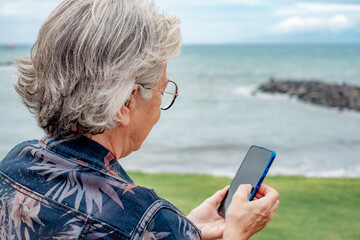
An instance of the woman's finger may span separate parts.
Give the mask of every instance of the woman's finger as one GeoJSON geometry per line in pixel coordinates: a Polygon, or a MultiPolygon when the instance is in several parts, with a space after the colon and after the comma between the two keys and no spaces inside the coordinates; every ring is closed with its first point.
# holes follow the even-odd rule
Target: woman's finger
{"type": "Polygon", "coordinates": [[[249,184],[241,184],[238,188],[233,197],[233,201],[234,199],[238,199],[243,202],[244,201],[248,201],[248,197],[251,192],[252,188],[253,187],[249,184]]]}
{"type": "Polygon", "coordinates": [[[224,187],[223,189],[219,190],[213,195],[206,200],[209,203],[213,205],[217,205],[216,206],[221,203],[221,202],[225,196],[229,188],[229,186],[224,187]]]}

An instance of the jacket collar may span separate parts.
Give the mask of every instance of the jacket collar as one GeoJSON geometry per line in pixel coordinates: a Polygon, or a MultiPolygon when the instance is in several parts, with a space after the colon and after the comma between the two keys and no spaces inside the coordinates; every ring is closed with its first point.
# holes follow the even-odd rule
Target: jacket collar
{"type": "Polygon", "coordinates": [[[68,139],[56,138],[45,136],[40,140],[40,145],[50,151],[60,156],[64,159],[74,162],[82,166],[87,168],[91,168],[130,184],[134,184],[132,180],[125,171],[112,154],[104,147],[98,143],[84,136],[79,137],[74,139],[68,139]]]}

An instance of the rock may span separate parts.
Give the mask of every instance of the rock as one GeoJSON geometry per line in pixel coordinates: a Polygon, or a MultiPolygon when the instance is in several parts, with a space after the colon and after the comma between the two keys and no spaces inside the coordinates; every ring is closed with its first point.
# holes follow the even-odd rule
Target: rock
{"type": "Polygon", "coordinates": [[[14,64],[10,61],[6,61],[8,62],[0,62],[0,66],[9,66],[14,64]]]}
{"type": "Polygon", "coordinates": [[[278,93],[287,94],[296,97],[302,101],[308,102],[319,105],[339,108],[340,110],[345,109],[349,109],[353,110],[360,111],[360,88],[355,86],[351,86],[344,84],[339,85],[335,84],[331,84],[323,83],[319,81],[298,81],[294,80],[288,81],[278,80],[271,78],[267,83],[261,84],[257,89],[262,92],[273,93],[278,93]]]}

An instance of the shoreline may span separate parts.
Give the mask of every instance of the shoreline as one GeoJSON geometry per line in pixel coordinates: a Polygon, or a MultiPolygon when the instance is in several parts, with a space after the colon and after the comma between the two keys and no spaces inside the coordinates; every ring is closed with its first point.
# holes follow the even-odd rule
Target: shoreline
{"type": "MultiPolygon", "coordinates": [[[[229,174],[225,175],[221,174],[216,174],[197,172],[180,172],[150,171],[138,169],[132,169],[124,168],[126,172],[133,173],[138,173],[150,175],[164,175],[185,176],[205,176],[219,178],[226,178],[231,179],[236,175],[232,176],[229,174]]],[[[336,179],[341,180],[360,180],[360,176],[352,176],[348,177],[344,176],[317,176],[297,175],[275,174],[271,174],[271,170],[270,169],[270,173],[267,174],[266,178],[275,178],[279,177],[290,178],[297,178],[318,179],[327,179],[332,180],[336,179]]]]}
{"type": "MultiPolygon", "coordinates": [[[[234,166],[234,171],[230,172],[225,169],[221,171],[211,171],[210,169],[204,171],[178,170],[168,169],[164,170],[165,164],[164,162],[164,167],[157,169],[141,168],[128,165],[132,160],[128,159],[118,163],[128,172],[137,172],[152,175],[184,175],[201,176],[205,176],[225,178],[234,178],[236,171],[239,166],[234,166]]],[[[287,167],[286,169],[280,167],[280,170],[274,164],[267,175],[267,177],[295,177],[293,178],[302,177],[312,179],[360,179],[360,174],[345,174],[346,169],[334,169],[326,171],[320,172],[315,171],[317,170],[310,171],[310,170],[306,173],[296,173],[294,168],[287,167]]],[[[350,169],[355,171],[360,168],[360,166],[354,166],[350,169]]],[[[0,161],[5,157],[7,153],[3,154],[5,155],[0,155],[0,161]]]]}

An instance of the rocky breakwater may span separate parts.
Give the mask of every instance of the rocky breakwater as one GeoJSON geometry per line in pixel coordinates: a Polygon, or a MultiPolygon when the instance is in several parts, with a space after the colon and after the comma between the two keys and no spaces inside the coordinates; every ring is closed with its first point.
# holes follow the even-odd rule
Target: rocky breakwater
{"type": "Polygon", "coordinates": [[[8,66],[13,65],[13,62],[9,61],[5,62],[0,62],[0,66],[8,66]]]}
{"type": "Polygon", "coordinates": [[[323,83],[316,81],[295,81],[285,80],[287,81],[280,80],[270,79],[270,81],[259,86],[258,89],[259,91],[267,93],[278,93],[287,94],[291,96],[296,96],[299,100],[319,105],[339,108],[340,110],[345,109],[360,111],[360,88],[355,86],[330,84],[323,83]]]}

